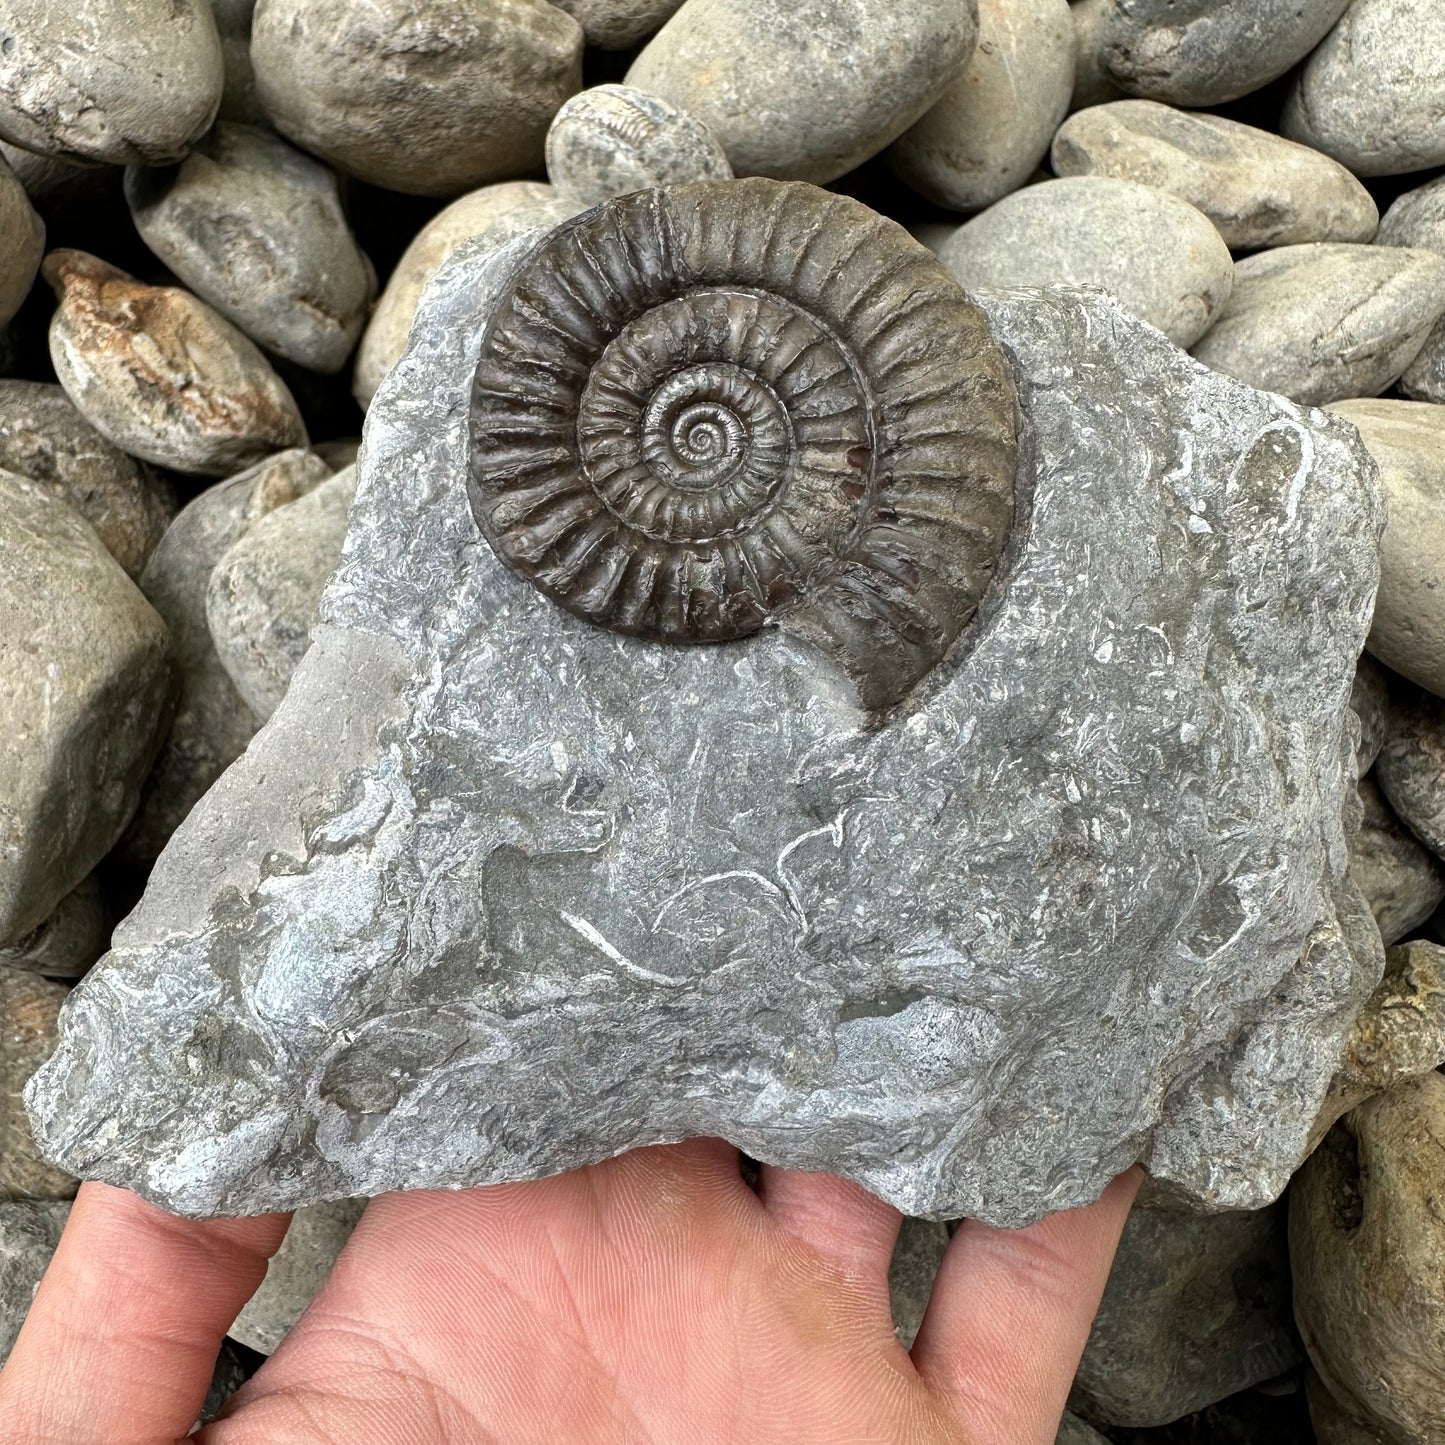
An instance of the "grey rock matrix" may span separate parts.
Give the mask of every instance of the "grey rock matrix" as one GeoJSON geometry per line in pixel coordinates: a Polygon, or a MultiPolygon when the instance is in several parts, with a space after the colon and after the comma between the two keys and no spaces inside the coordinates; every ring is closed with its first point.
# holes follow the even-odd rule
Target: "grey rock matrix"
{"type": "Polygon", "coordinates": [[[873,727],[844,676],[806,642],[769,630],[716,650],[625,640],[570,616],[503,566],[477,533],[467,500],[468,411],[480,325],[531,243],[523,238],[478,267],[463,246],[431,283],[405,356],[373,404],[346,550],[314,641],[273,721],[181,826],[107,959],[70,996],[59,1047],[27,1092],[37,1139],[55,1161],[187,1213],[251,1212],[388,1189],[539,1177],[656,1140],[720,1133],[761,1159],[844,1173],[916,1216],[968,1215],[1011,1226],[1087,1200],[1139,1156],[1184,1198],[1230,1208],[1269,1201],[1295,1168],[1354,1015],[1380,975],[1379,940],[1350,881],[1342,809],[1354,789],[1356,726],[1346,707],[1373,600],[1382,512],[1372,464],[1349,426],[1210,374],[1096,292],[1008,293],[986,301],[992,327],[1016,360],[1026,443],[1015,546],[974,630],[898,717],[873,727]]]}

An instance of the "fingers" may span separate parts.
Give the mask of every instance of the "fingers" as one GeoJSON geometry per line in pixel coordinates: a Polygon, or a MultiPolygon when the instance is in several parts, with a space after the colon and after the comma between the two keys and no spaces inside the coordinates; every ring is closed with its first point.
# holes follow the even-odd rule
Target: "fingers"
{"type": "Polygon", "coordinates": [[[853,1279],[881,1282],[886,1292],[887,1273],[902,1221],[899,1211],[870,1194],[859,1185],[832,1175],[764,1165],[760,1172],[759,1197],[771,1219],[853,1279]]]}
{"type": "Polygon", "coordinates": [[[60,1244],[0,1381],[0,1441],[10,1445],[147,1445],[184,1438],[200,1411],[224,1334],[263,1277],[268,1260],[283,1238],[290,1216],[197,1222],[171,1216],[124,1190],[90,1182],[82,1186],[60,1244]]]}
{"type": "Polygon", "coordinates": [[[1032,1228],[1017,1232],[965,1222],[948,1246],[912,1356],[923,1380],[952,1406],[966,1437],[977,1445],[1052,1445],[1067,1395],[1097,1309],[1125,1220],[1143,1175],[1136,1169],[1116,1178],[1096,1204],[1051,1216],[1032,1228]]]}

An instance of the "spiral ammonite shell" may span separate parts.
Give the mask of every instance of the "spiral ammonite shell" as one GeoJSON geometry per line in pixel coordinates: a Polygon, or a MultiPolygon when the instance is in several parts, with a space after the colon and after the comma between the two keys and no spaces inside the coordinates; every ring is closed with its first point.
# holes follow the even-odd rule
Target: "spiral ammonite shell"
{"type": "Polygon", "coordinates": [[[675,643],[722,643],[775,624],[825,650],[848,671],[868,709],[892,707],[941,660],[977,608],[1006,544],[1014,513],[1018,423],[1010,369],[979,311],[932,255],[897,226],[855,201],[802,184],[753,179],[639,192],[604,204],[554,230],[524,258],[499,299],[484,336],[473,393],[471,503],[480,528],[501,560],[573,614],[621,633],[675,643]]]}

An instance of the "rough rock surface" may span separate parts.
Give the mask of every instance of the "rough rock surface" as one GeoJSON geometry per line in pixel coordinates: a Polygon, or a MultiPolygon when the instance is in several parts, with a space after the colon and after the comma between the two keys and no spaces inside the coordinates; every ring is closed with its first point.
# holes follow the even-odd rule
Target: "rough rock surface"
{"type": "Polygon", "coordinates": [[[9,42],[0,47],[0,136],[30,150],[91,162],[160,164],[177,159],[209,128],[221,99],[223,76],[222,48],[208,0],[0,0],[0,32],[9,42]]]}
{"type": "Polygon", "coordinates": [[[57,978],[79,977],[107,950],[110,933],[109,913],[97,879],[93,873],[62,899],[52,914],[34,930],[11,945],[0,949],[0,969],[15,969],[57,978]]]}
{"type": "Polygon", "coordinates": [[[979,40],[972,54],[959,66],[939,99],[890,149],[889,160],[898,177],[932,201],[956,211],[976,211],[1024,185],[1046,156],[1055,131],[1068,112],[1074,89],[1075,31],[1067,0],[979,0],[979,40]]]}
{"type": "Polygon", "coordinates": [[[312,370],[333,374],[343,366],[361,333],[376,286],[375,271],[358,246],[343,212],[335,173],[266,130],[224,122],[217,125],[178,167],[129,167],[125,193],[140,236],[181,281],[259,344],[312,370]]]}
{"type": "Polygon", "coordinates": [[[563,199],[552,185],[531,181],[515,181],[484,187],[458,199],[435,216],[414,237],[386,282],[358,350],[353,380],[353,392],[362,408],[368,407],[384,376],[403,354],[415,312],[426,284],[449,255],[465,241],[488,234],[495,250],[530,228],[559,223],[577,212],[577,205],[563,199]]]}
{"type": "Polygon", "coordinates": [[[890,0],[687,0],[628,69],[626,84],[668,101],[701,121],[722,144],[735,173],[826,183],[846,173],[887,146],[934,104],[972,51],[977,37],[977,0],[914,0],[902,8],[890,0]]]}
{"type": "Polygon", "coordinates": [[[1070,1406],[1092,1420],[1119,1427],[1162,1426],[1294,1367],[1304,1358],[1291,1318],[1289,1266],[1283,1205],[1263,1210],[1200,1216],[1138,1206],[1131,1211],[1074,1383],[1070,1406]]]}
{"type": "Polygon", "coordinates": [[[1392,695],[1387,735],[1375,766],[1380,788],[1393,809],[1416,836],[1439,857],[1445,858],[1445,702],[1423,691],[1402,685],[1392,695]]]}
{"type": "Polygon", "coordinates": [[[187,473],[224,477],[274,451],[305,443],[305,427],[292,395],[255,345],[211,308],[180,288],[146,286],[86,252],[59,250],[48,255],[42,269],[61,302],[50,324],[50,355],[61,385],[84,417],[115,445],[137,456],[187,473]]]}
{"type": "Polygon", "coordinates": [[[44,248],[45,228],[21,182],[4,159],[0,157],[0,327],[8,324],[28,294],[39,268],[44,248]]]}
{"type": "Polygon", "coordinates": [[[911,1349],[927,1308],[937,1274],[949,1241],[948,1227],[940,1221],[906,1218],[902,1222],[889,1270],[890,1303],[895,1330],[905,1348],[911,1349]]]}
{"type": "Polygon", "coordinates": [[[587,44],[605,49],[627,49],[650,37],[679,7],[683,0],[551,0],[558,8],[572,15],[583,28],[587,44]]]}
{"type": "MultiPolygon", "coordinates": [[[[1445,178],[1440,178],[1397,198],[1382,220],[1377,238],[1377,244],[1428,250],[1445,258],[1445,178]]],[[[1401,388],[1408,396],[1421,402],[1445,403],[1445,319],[1436,326],[1417,355],[1399,379],[1401,388]]]]}
{"type": "Polygon", "coordinates": [[[545,142],[548,176],[558,191],[581,209],[638,189],[691,182],[732,179],[732,171],[723,148],[700,121],[657,98],[626,86],[606,85],[586,89],[566,102],[554,117],[545,142]]]}
{"type": "Polygon", "coordinates": [[[349,468],[317,486],[300,499],[272,512],[253,525],[223,556],[211,574],[206,591],[206,617],[216,653],[248,707],[262,722],[270,717],[282,700],[295,668],[308,648],[323,591],[339,560],[347,530],[347,516],[356,488],[356,470],[349,468]]]}
{"type": "Polygon", "coordinates": [[[1207,218],[1178,198],[1156,189],[1110,178],[1084,177],[1040,183],[1007,197],[962,226],[938,248],[938,256],[966,289],[1088,283],[1106,288],[1128,312],[1157,326],[1179,346],[1191,346],[1211,325],[1230,295],[1233,266],[1228,248],[1207,218]]]}
{"type": "Polygon", "coordinates": [[[172,675],[166,626],[78,514],[37,485],[0,470],[0,678],[0,860],[0,945],[13,943],[41,924],[107,853],[135,809],[143,781],[164,735],[172,704],[172,675]]]}
{"type": "Polygon", "coordinates": [[[56,1021],[67,994],[66,986],[28,972],[0,968],[0,1202],[18,1199],[69,1199],[78,1187],[75,1178],[45,1163],[34,1145],[21,1093],[34,1071],[52,1051],[56,1038],[56,1021]]]}
{"type": "Polygon", "coordinates": [[[249,1212],[388,1189],[540,1176],[652,1141],[719,1133],[760,1159],[844,1173],[912,1214],[1018,1225],[1091,1198],[1136,1156],[1188,1198],[1253,1208],[1277,1195],[1294,1167],[1356,1011],[1379,979],[1378,936],[1350,882],[1342,812],[1356,781],[1348,697],[1371,606],[1382,512],[1372,468],[1352,429],[1212,375],[1101,295],[1061,290],[989,298],[990,321],[1017,359],[1028,435],[1017,551],[962,654],[943,664],[909,715],[870,729],[850,683],[819,651],[769,630],[717,650],[628,641],[573,618],[507,569],[478,537],[466,494],[469,402],[481,319],[529,241],[519,240],[480,268],[463,247],[434,279],[411,342],[371,411],[346,552],[282,709],[179,829],[109,955],[72,993],[60,1047],[27,1093],[37,1133],[56,1162],[191,1213],[249,1212]]]}
{"type": "Polygon", "coordinates": [[[144,865],[152,862],[197,801],[247,745],[260,723],[235,687],[216,650],[206,618],[206,590],[215,566],[255,523],[275,509],[291,503],[331,477],[330,468],[314,453],[297,448],[274,456],[235,477],[208,488],[185,507],[168,530],[141,579],[140,587],[170,629],[180,685],[175,716],[147,782],[138,813],[118,846],[125,861],[144,865]]]}
{"type": "Polygon", "coordinates": [[[1370,193],[1344,167],[1315,151],[1262,130],[1215,115],[1196,114],[1137,98],[1096,106],[1069,117],[1053,139],[1051,165],[1058,176],[1102,175],[1157,187],[1180,197],[1209,217],[1231,249],[1251,249],[1320,241],[1368,242],[1375,234],[1380,217],[1370,193]]]}
{"type": "Polygon", "coordinates": [[[1292,92],[1281,120],[1285,133],[1338,159],[1357,175],[1376,176],[1417,171],[1445,163],[1445,10],[1434,0],[1353,0],[1339,22],[1308,59],[1292,92]]]}
{"type": "Polygon", "coordinates": [[[1392,944],[1426,921],[1445,896],[1445,877],[1431,852],[1407,829],[1385,799],[1373,777],[1360,781],[1363,816],[1360,832],[1351,847],[1351,873],[1368,903],[1385,944],[1392,944]]]}
{"type": "Polygon", "coordinates": [[[1211,106],[1243,96],[1281,75],[1312,50],[1336,22],[1351,0],[1115,0],[1101,25],[1098,41],[1103,66],[1119,86],[1130,93],[1183,106],[1211,106]]]}
{"type": "Polygon", "coordinates": [[[540,170],[546,129],[559,104],[581,87],[582,29],[573,18],[541,0],[311,0],[258,0],[252,22],[251,58],[260,102],[280,132],[341,170],[376,185],[411,194],[449,197],[486,183],[540,170]]]}
{"type": "Polygon", "coordinates": [[[228,1332],[229,1337],[260,1353],[270,1356],[292,1329],[320,1289],[365,1208],[366,1200],[342,1200],[311,1206],[296,1213],[279,1250],[269,1262],[265,1277],[228,1332]]]}
{"type": "Polygon", "coordinates": [[[1367,653],[1360,658],[1351,695],[1351,706],[1360,722],[1360,737],[1357,749],[1357,765],[1359,774],[1362,778],[1373,766],[1386,737],[1389,685],[1385,671],[1367,653]]]}
{"type": "Polygon", "coordinates": [[[79,512],[95,529],[105,547],[130,576],[138,576],[176,510],[172,489],[145,466],[113,445],[83,418],[59,385],[20,380],[4,380],[0,382],[0,467],[36,482],[79,512]]]}
{"type": "Polygon", "coordinates": [[[1330,407],[1355,425],[1379,467],[1390,519],[1381,543],[1381,578],[1369,649],[1385,665],[1439,696],[1445,696],[1445,407],[1387,399],[1351,399],[1330,407]]]}
{"type": "Polygon", "coordinates": [[[69,1202],[41,1201],[0,1202],[0,1366],[7,1359],[27,1315],[37,1289],[57,1246],[70,1210],[69,1202]]]}
{"type": "Polygon", "coordinates": [[[1319,405],[1345,398],[1378,396],[1413,361],[1445,307],[1445,260],[1429,252],[1340,243],[1319,243],[1283,247],[1246,257],[1235,265],[1232,295],[1212,328],[1192,350],[1209,367],[1303,403],[1319,405]]]}
{"type": "Polygon", "coordinates": [[[1104,1437],[1085,1422],[1074,1415],[1066,1412],[1061,1421],[1055,1445],[1109,1445],[1104,1437]]]}
{"type": "Polygon", "coordinates": [[[1445,1075],[1431,1071],[1363,1103],[1336,1126],[1303,1169],[1290,1192],[1290,1244],[1297,1320],[1314,1366],[1325,1388],[1348,1416],[1392,1445],[1432,1442],[1445,1437],[1445,1223],[1440,1206],[1445,1194],[1445,1075]]]}

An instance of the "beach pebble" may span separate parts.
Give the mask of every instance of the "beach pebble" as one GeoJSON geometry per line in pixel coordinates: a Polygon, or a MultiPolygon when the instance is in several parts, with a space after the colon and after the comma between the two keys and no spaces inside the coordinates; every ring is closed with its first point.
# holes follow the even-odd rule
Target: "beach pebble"
{"type": "Polygon", "coordinates": [[[889,0],[687,0],[637,58],[625,77],[627,85],[661,97],[701,121],[722,144],[735,173],[826,183],[851,170],[895,140],[937,101],[971,54],[977,37],[976,0],[914,0],[902,7],[889,0]]]}
{"type": "Polygon", "coordinates": [[[1445,1090],[1445,1075],[1434,1071],[1406,1081],[1360,1105],[1336,1125],[1296,1177],[1290,1191],[1290,1241],[1296,1316],[1312,1361],[1327,1391],[1351,1419],[1378,1432],[1377,1439],[1396,1445],[1445,1439],[1445,1090]]]}
{"type": "Polygon", "coordinates": [[[278,131],[344,172],[388,189],[428,196],[453,196],[486,183],[540,170],[546,129],[560,103],[581,88],[582,30],[575,20],[544,0],[314,0],[258,0],[252,23],[251,59],[260,101],[278,131]]]}
{"type": "Polygon", "coordinates": [[[1349,399],[1330,406],[1355,426],[1379,468],[1389,516],[1381,542],[1381,576],[1369,642],[1369,651],[1388,667],[1439,696],[1445,696],[1445,407],[1390,399],[1349,399]]]}
{"type": "Polygon", "coordinates": [[[8,324],[27,296],[38,272],[44,250],[45,228],[20,180],[4,159],[0,159],[0,327],[8,324]]]}
{"type": "Polygon", "coordinates": [[[683,0],[551,0],[558,8],[572,15],[582,27],[588,45],[611,50],[627,49],[640,43],[655,32],[679,7],[683,0]]]}
{"type": "Polygon", "coordinates": [[[1445,7],[1436,0],[1353,0],[1340,20],[1307,61],[1291,93],[1281,121],[1284,133],[1333,156],[1361,176],[1395,175],[1445,164],[1445,7]]]}
{"type": "Polygon", "coordinates": [[[38,973],[50,978],[74,978],[83,975],[107,949],[110,935],[110,916],[97,877],[93,873],[62,899],[52,914],[34,930],[11,945],[0,949],[0,967],[38,973]]]}
{"type": "Polygon", "coordinates": [[[979,0],[979,43],[970,57],[958,67],[938,102],[889,149],[890,164],[899,177],[930,200],[956,211],[977,211],[1022,186],[1037,169],[1060,122],[1068,112],[1074,87],[1074,25],[1067,0],[979,0]]]}
{"type": "Polygon", "coordinates": [[[1244,258],[1235,265],[1233,292],[1214,326],[1193,351],[1196,358],[1218,371],[1297,402],[1319,405],[1345,398],[1373,397],[1387,388],[1415,357],[1445,307],[1445,260],[1429,252],[1344,243],[1314,243],[1277,248],[1244,258]]]}
{"type": "Polygon", "coordinates": [[[211,0],[222,47],[224,74],[224,84],[218,119],[250,125],[269,125],[269,121],[257,95],[250,55],[251,28],[257,0],[211,0]]]}
{"type": "Polygon", "coordinates": [[[1130,99],[1094,107],[1072,115],[1057,132],[1051,150],[1051,166],[1059,176],[1102,175],[1154,186],[1182,198],[1209,217],[1231,249],[1254,249],[1315,241],[1370,241],[1380,220],[1370,192],[1343,167],[1320,153],[1269,133],[1219,116],[1184,111],[1148,100],[1130,99]]]}
{"type": "Polygon", "coordinates": [[[1374,777],[1363,778],[1358,786],[1364,813],[1360,830],[1351,847],[1350,872],[1370,907],[1384,944],[1391,945],[1424,924],[1445,897],[1445,878],[1435,858],[1404,825],[1384,797],[1374,777]]]}
{"type": "Polygon", "coordinates": [[[225,122],[218,124],[178,167],[131,167],[126,174],[126,194],[140,237],[183,283],[259,344],[305,367],[324,373],[340,371],[360,335],[376,285],[375,271],[358,246],[342,210],[335,173],[266,130],[225,122]]]}
{"type": "Polygon", "coordinates": [[[142,784],[163,738],[174,699],[166,626],[79,514],[38,485],[0,470],[0,677],[0,776],[5,779],[0,805],[0,946],[13,944],[44,922],[110,849],[136,807],[142,784]]]}
{"type": "Polygon", "coordinates": [[[0,1202],[0,1366],[6,1361],[20,1332],[42,1278],[57,1247],[71,1207],[68,1201],[28,1201],[0,1202]]]}
{"type": "Polygon", "coordinates": [[[1360,722],[1360,737],[1356,752],[1357,772],[1363,778],[1373,766],[1385,739],[1388,723],[1389,689],[1385,672],[1367,653],[1360,657],[1351,693],[1350,704],[1360,722]]]}
{"type": "Polygon", "coordinates": [[[1392,692],[1386,739],[1376,763],[1375,774],[1385,798],[1402,821],[1437,857],[1445,857],[1445,701],[1405,683],[1398,683],[1392,692]]]}
{"type": "Polygon", "coordinates": [[[1351,0],[1114,0],[1101,24],[1098,39],[1101,64],[1123,90],[1131,94],[1185,106],[1212,106],[1241,97],[1283,74],[1319,44],[1351,0]]]}
{"type": "Polygon", "coordinates": [[[1075,35],[1074,86],[1069,108],[1073,111],[1121,99],[1123,94],[1100,64],[1097,42],[1099,28],[1114,0],[1073,0],[1069,7],[1075,35]]]}
{"type": "Polygon", "coordinates": [[[31,1135],[21,1093],[36,1069],[49,1057],[56,1044],[58,1015],[68,993],[67,986],[29,972],[0,967],[0,1203],[20,1199],[65,1200],[76,1193],[77,1180],[47,1163],[40,1155],[31,1135]]]}
{"type": "Polygon", "coordinates": [[[377,302],[358,349],[353,379],[353,392],[362,408],[367,407],[385,375],[402,355],[423,289],[445,259],[463,242],[488,232],[496,249],[532,227],[558,224],[576,212],[577,206],[563,199],[551,185],[521,180],[485,187],[462,197],[441,211],[416,235],[394,269],[377,302]]]}
{"type": "Polygon", "coordinates": [[[311,1205],[296,1211],[279,1251],[271,1258],[263,1281],[228,1331],[229,1338],[264,1355],[271,1355],[300,1318],[322,1286],[361,1215],[367,1200],[355,1199],[311,1205]]]}
{"type": "MultiPolygon", "coordinates": [[[[1445,258],[1445,176],[1399,197],[1385,214],[1375,241],[1381,245],[1429,250],[1445,258]]],[[[1399,384],[1408,397],[1421,401],[1445,403],[1445,317],[1431,332],[1420,351],[1401,376],[1399,384]]]]}
{"type": "Polygon", "coordinates": [[[347,437],[314,444],[311,450],[326,463],[332,472],[341,471],[355,463],[360,452],[361,437],[347,437]]]}
{"type": "Polygon", "coordinates": [[[354,467],[335,475],[298,500],[260,519],[223,557],[212,572],[207,589],[206,614],[217,653],[241,695],[260,721],[265,721],[279,705],[295,667],[308,648],[322,592],[339,559],[357,479],[354,467]]]}
{"type": "Polygon", "coordinates": [[[74,190],[92,190],[107,183],[119,172],[119,168],[79,163],[55,156],[36,153],[0,140],[0,157],[12,170],[32,202],[45,202],[58,195],[74,190]]]}
{"type": "Polygon", "coordinates": [[[730,180],[733,173],[720,144],[700,122],[664,101],[625,86],[603,85],[579,93],[564,103],[551,124],[545,143],[548,177],[561,195],[582,209],[638,189],[700,181],[730,180]]]}
{"type": "Polygon", "coordinates": [[[210,127],[221,98],[223,78],[222,50],[209,0],[0,0],[0,137],[37,152],[93,162],[159,164],[177,159],[210,127]]]}
{"type": "Polygon", "coordinates": [[[1065,1411],[1056,1438],[1055,1445],[1108,1445],[1106,1439],[1084,1421],[1071,1413],[1065,1411]]]}
{"type": "Polygon", "coordinates": [[[1232,264],[1228,249],[1207,217],[1176,197],[1153,188],[1110,178],[1083,177],[1048,181],[1014,193],[960,227],[939,249],[939,257],[962,285],[969,289],[1080,284],[1098,285],[1111,292],[1125,309],[1160,329],[1179,346],[1188,347],[1207,330],[1230,295],[1232,264]]]}
{"type": "Polygon", "coordinates": [[[942,1259],[949,1242],[948,1228],[944,1222],[905,1217],[900,1229],[889,1268],[890,1305],[895,1331],[905,1349],[911,1349],[927,1308],[942,1259]]]}
{"type": "Polygon", "coordinates": [[[78,511],[94,528],[104,546],[132,578],[138,575],[174,514],[176,505],[172,488],[145,465],[114,446],[79,413],[58,384],[0,379],[0,467],[37,483],[78,511]]]}
{"type": "Polygon", "coordinates": [[[167,531],[140,580],[142,590],[170,629],[180,685],[174,720],[146,784],[139,810],[117,849],[124,862],[150,865],[198,800],[246,746],[260,724],[234,686],[215,649],[206,619],[206,589],[216,564],[263,516],[300,498],[331,477],[331,468],[318,456],[301,448],[276,454],[243,473],[206,489],[183,509],[167,531]]]}
{"type": "Polygon", "coordinates": [[[61,384],[82,415],[113,443],[131,454],[180,471],[207,476],[225,476],[274,451],[306,442],[305,428],[292,395],[253,342],[203,302],[180,288],[147,286],[86,252],[61,250],[47,256],[42,270],[61,301],[50,326],[50,356],[61,384]]]}

